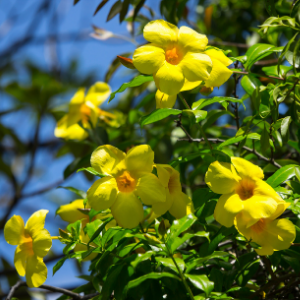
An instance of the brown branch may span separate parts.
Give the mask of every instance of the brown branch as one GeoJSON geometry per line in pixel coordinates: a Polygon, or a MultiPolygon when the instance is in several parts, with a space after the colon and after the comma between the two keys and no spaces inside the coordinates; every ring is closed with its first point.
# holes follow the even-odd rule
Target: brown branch
{"type": "MultiPolygon", "coordinates": [[[[274,165],[275,167],[280,168],[281,168],[281,165],[274,161],[272,164],[272,161],[262,155],[255,150],[250,148],[246,146],[241,147],[248,152],[251,153],[255,154],[258,158],[259,159],[265,161],[274,165]]],[[[196,142],[198,143],[203,142],[206,140],[203,138],[198,139],[193,138],[192,141],[190,141],[190,139],[185,138],[181,138],[177,140],[180,141],[182,141],[196,142]]],[[[226,141],[218,138],[208,138],[209,141],[215,143],[222,143],[226,141]]],[[[238,147],[238,143],[235,143],[231,145],[238,147]]]]}
{"type": "MultiPolygon", "coordinates": [[[[99,295],[99,293],[95,293],[87,295],[82,296],[79,294],[63,288],[55,287],[48,285],[42,285],[37,288],[48,290],[54,292],[56,292],[72,297],[72,299],[79,300],[87,300],[99,295]]],[[[27,286],[26,282],[20,281],[13,286],[12,287],[6,299],[7,300],[11,300],[14,294],[20,287],[27,286]]]]}

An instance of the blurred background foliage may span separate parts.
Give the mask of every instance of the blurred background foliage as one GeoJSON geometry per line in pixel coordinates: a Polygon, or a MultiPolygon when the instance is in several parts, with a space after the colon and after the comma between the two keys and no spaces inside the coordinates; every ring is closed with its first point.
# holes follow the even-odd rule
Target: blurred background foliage
{"type": "MultiPolygon", "coordinates": [[[[129,0],[118,1],[62,0],[29,0],[21,2],[17,0],[7,5],[7,1],[0,1],[1,14],[0,35],[0,86],[1,90],[0,107],[0,227],[1,245],[4,244],[3,227],[7,219],[13,214],[30,215],[40,205],[54,208],[75,198],[68,191],[58,190],[51,192],[59,185],[78,185],[85,190],[95,178],[90,174],[74,174],[79,167],[89,167],[90,154],[99,142],[112,144],[123,150],[141,143],[148,143],[155,152],[155,161],[162,164],[177,160],[181,172],[183,187],[190,195],[199,188],[205,186],[203,177],[212,159],[209,155],[184,158],[188,154],[198,152],[204,145],[177,140],[186,136],[171,117],[153,125],[140,126],[140,119],[155,109],[155,87],[153,82],[129,89],[119,95],[109,104],[105,105],[106,110],[113,111],[118,115],[119,121],[116,127],[101,123],[93,132],[93,136],[81,142],[58,140],[53,134],[55,124],[65,113],[70,98],[79,87],[88,87],[97,81],[107,81],[115,92],[123,82],[129,81],[137,75],[137,71],[125,69],[116,58],[116,54],[130,58],[136,46],[146,43],[141,34],[143,28],[150,20],[161,18],[178,25],[187,25],[208,36],[210,44],[231,52],[227,55],[234,57],[243,56],[249,47],[258,43],[267,43],[276,46],[284,46],[293,38],[295,31],[289,27],[273,27],[265,34],[259,27],[269,17],[275,14],[279,16],[291,15],[300,21],[300,2],[289,0],[272,1],[250,0],[129,0]],[[93,52],[82,51],[92,41],[93,52]]],[[[275,159],[280,165],[299,164],[300,152],[299,110],[290,96],[279,104],[279,119],[292,114],[293,122],[290,128],[291,143],[283,142],[277,134],[274,138],[275,148],[275,159]]],[[[235,135],[238,128],[234,116],[234,108],[230,104],[227,111],[219,103],[207,106],[208,116],[202,126],[210,138],[226,139],[235,135]]],[[[12,266],[13,256],[11,249],[3,245],[0,255],[0,295],[4,298],[9,288],[18,278],[12,266]]],[[[189,105],[201,98],[211,98],[215,96],[232,96],[235,82],[233,76],[227,83],[208,96],[199,95],[199,91],[183,93],[189,105]]],[[[239,124],[242,128],[254,109],[252,101],[238,80],[236,94],[245,101],[246,110],[239,106],[239,124]]],[[[256,155],[231,145],[222,150],[233,156],[238,149],[243,157],[256,161],[269,175],[277,169],[265,160],[257,160],[256,155]]],[[[277,66],[279,55],[273,53],[254,64],[251,72],[264,75],[263,67],[277,66]]],[[[197,128],[183,118],[182,122],[194,138],[200,137],[197,128]]],[[[252,132],[262,134],[264,127],[257,117],[253,122],[252,132]]],[[[60,257],[61,248],[55,246],[49,259],[50,264],[60,257]]],[[[19,299],[35,298],[24,289],[20,289],[19,299]]],[[[52,227],[52,235],[57,235],[57,227],[65,227],[57,219],[52,227]]],[[[257,76],[261,84],[275,83],[273,79],[257,76]]],[[[63,283],[64,287],[73,288],[72,277],[63,283]]],[[[260,267],[256,265],[249,270],[251,277],[260,267]]],[[[255,140],[256,149],[261,152],[260,140],[255,140]]],[[[246,140],[243,146],[252,147],[252,141],[246,140]]],[[[294,213],[300,213],[300,207],[295,204],[294,213]]],[[[282,65],[291,66],[284,56],[282,65]]],[[[85,270],[78,265],[79,275],[85,270]]],[[[270,158],[270,149],[263,153],[270,158]]],[[[178,108],[183,109],[182,104],[176,103],[178,108]]],[[[299,220],[295,217],[295,223],[299,225],[299,220]]],[[[243,68],[236,63],[235,68],[243,68]]],[[[300,268],[299,261],[294,264],[300,268]]],[[[273,71],[277,75],[276,67],[273,71]]]]}

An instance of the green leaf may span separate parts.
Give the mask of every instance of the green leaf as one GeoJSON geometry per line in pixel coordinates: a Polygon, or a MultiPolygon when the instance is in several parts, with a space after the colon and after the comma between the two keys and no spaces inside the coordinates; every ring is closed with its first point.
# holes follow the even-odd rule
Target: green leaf
{"type": "Polygon", "coordinates": [[[281,123],[281,134],[283,142],[283,143],[287,143],[289,139],[289,126],[292,120],[291,117],[292,116],[288,116],[284,118],[281,123]]]}
{"type": "Polygon", "coordinates": [[[220,103],[226,110],[228,105],[227,101],[228,102],[243,103],[240,99],[238,99],[231,97],[227,97],[219,96],[221,97],[216,97],[208,99],[201,99],[197,101],[192,104],[192,108],[195,109],[199,110],[207,106],[208,105],[215,103],[220,103]]]}
{"type": "Polygon", "coordinates": [[[120,24],[123,21],[128,11],[130,3],[130,0],[124,0],[123,5],[122,3],[122,7],[119,17],[120,24]]]}
{"type": "Polygon", "coordinates": [[[106,20],[107,22],[109,21],[113,18],[118,14],[121,12],[122,8],[122,2],[119,0],[116,2],[115,2],[111,8],[106,20]]]}
{"type": "Polygon", "coordinates": [[[179,219],[174,221],[171,227],[170,228],[170,233],[168,236],[167,243],[170,249],[172,246],[172,244],[175,238],[179,236],[180,234],[188,229],[196,222],[197,218],[197,217],[191,214],[179,219]]]}
{"type": "Polygon", "coordinates": [[[97,7],[94,13],[94,17],[97,13],[109,0],[102,0],[98,6],[97,7]]]}
{"type": "Polygon", "coordinates": [[[89,172],[89,173],[102,178],[102,177],[106,177],[108,175],[101,174],[95,170],[95,169],[91,167],[86,167],[88,168],[81,168],[77,170],[77,173],[82,171],[86,171],[89,172]]]}
{"type": "Polygon", "coordinates": [[[285,54],[285,57],[288,62],[293,66],[296,68],[299,68],[300,66],[300,53],[299,55],[300,40],[296,41],[290,44],[290,46],[287,50],[285,54]]]}
{"type": "Polygon", "coordinates": [[[151,279],[160,279],[166,277],[178,280],[180,280],[181,279],[177,276],[173,274],[165,272],[160,273],[156,273],[152,272],[152,273],[147,274],[140,277],[129,282],[128,285],[128,289],[136,287],[146,280],[151,279]]]}
{"type": "MultiPolygon", "coordinates": [[[[178,273],[177,267],[175,265],[172,259],[171,258],[167,258],[157,257],[154,259],[162,264],[162,265],[171,269],[175,272],[178,273]]],[[[180,270],[183,272],[185,268],[185,264],[184,261],[180,258],[174,258],[180,270]]]]}
{"type": "Polygon", "coordinates": [[[96,237],[98,237],[108,223],[114,219],[115,218],[111,217],[109,218],[98,227],[98,228],[94,233],[90,239],[90,242],[89,240],[88,245],[92,242],[93,242],[96,237]]]}
{"type": "Polygon", "coordinates": [[[262,132],[260,141],[261,143],[261,150],[263,154],[267,155],[267,152],[270,148],[270,142],[269,133],[266,127],[265,122],[264,123],[264,127],[262,132]]]}
{"type": "Polygon", "coordinates": [[[243,76],[243,78],[241,80],[241,84],[244,89],[248,95],[252,96],[255,90],[261,86],[261,82],[254,76],[250,74],[249,75],[243,76]]]}
{"type": "Polygon", "coordinates": [[[294,175],[295,177],[295,170],[300,168],[299,167],[298,165],[288,165],[283,167],[282,167],[278,170],[270,177],[268,178],[266,182],[272,187],[275,188],[280,185],[280,184],[293,177],[294,175]]]}
{"type": "Polygon", "coordinates": [[[262,69],[265,73],[266,75],[273,76],[279,76],[283,78],[289,71],[293,69],[293,67],[292,66],[288,66],[280,65],[280,69],[279,73],[278,70],[277,66],[273,66],[263,67],[262,69]]]}
{"type": "Polygon", "coordinates": [[[207,115],[207,111],[201,110],[186,109],[182,111],[182,115],[185,116],[186,116],[190,119],[192,124],[198,123],[206,118],[207,115]]]}
{"type": "Polygon", "coordinates": [[[171,115],[178,115],[183,112],[180,110],[168,108],[160,108],[162,109],[157,109],[149,114],[141,118],[141,122],[140,123],[142,127],[145,125],[153,123],[161,120],[171,115]]]}
{"type": "Polygon", "coordinates": [[[114,99],[116,94],[125,91],[127,88],[140,86],[141,85],[147,82],[153,81],[153,76],[148,76],[140,75],[136,77],[131,81],[127,83],[122,84],[122,86],[116,91],[111,93],[110,97],[109,102],[114,99]]]}
{"type": "Polygon", "coordinates": [[[248,55],[248,59],[245,65],[244,65],[247,70],[249,70],[252,66],[254,63],[271,54],[275,48],[275,46],[269,44],[265,44],[259,43],[252,46],[247,50],[246,55],[247,57],[248,55]]]}
{"type": "MultiPolygon", "coordinates": [[[[93,221],[86,224],[85,230],[89,238],[90,236],[90,239],[103,222],[101,220],[97,219],[93,221]]],[[[99,239],[99,235],[92,241],[98,246],[102,245],[101,244],[99,239]]]]}
{"type": "Polygon", "coordinates": [[[217,150],[221,150],[223,147],[237,143],[245,139],[247,137],[242,135],[241,136],[230,138],[224,142],[223,142],[220,144],[219,144],[217,148],[219,149],[217,150]]]}
{"type": "Polygon", "coordinates": [[[206,296],[208,296],[212,291],[214,287],[214,282],[210,281],[206,275],[197,275],[185,274],[185,277],[188,278],[191,283],[197,288],[205,292],[206,296]]]}
{"type": "Polygon", "coordinates": [[[62,188],[70,191],[76,194],[82,198],[83,199],[87,198],[86,197],[86,193],[84,191],[76,189],[77,188],[70,187],[58,186],[57,189],[62,188]]]}
{"type": "Polygon", "coordinates": [[[53,277],[57,271],[62,267],[64,263],[69,257],[69,255],[64,256],[63,258],[59,259],[59,260],[53,267],[53,277]]]}

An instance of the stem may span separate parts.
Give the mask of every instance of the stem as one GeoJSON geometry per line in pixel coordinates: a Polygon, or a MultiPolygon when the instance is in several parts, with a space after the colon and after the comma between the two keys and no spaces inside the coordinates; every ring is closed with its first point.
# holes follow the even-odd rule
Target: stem
{"type": "MultiPolygon", "coordinates": [[[[201,125],[199,123],[197,124],[200,130],[201,134],[205,140],[206,142],[209,146],[212,151],[213,149],[213,148],[208,139],[201,125]]],[[[178,95],[183,104],[187,109],[191,109],[191,108],[184,98],[181,94],[180,92],[178,95]]]]}
{"type": "Polygon", "coordinates": [[[255,76],[260,77],[266,78],[279,80],[283,81],[286,79],[279,77],[273,76],[269,76],[261,74],[254,73],[250,73],[246,71],[234,71],[236,70],[232,71],[235,74],[249,75],[250,74],[255,76]]]}

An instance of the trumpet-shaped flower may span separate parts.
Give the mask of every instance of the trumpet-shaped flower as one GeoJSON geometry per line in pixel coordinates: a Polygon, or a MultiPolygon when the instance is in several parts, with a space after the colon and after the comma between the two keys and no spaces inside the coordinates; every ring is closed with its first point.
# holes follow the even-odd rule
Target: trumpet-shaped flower
{"type": "MultiPolygon", "coordinates": [[[[225,83],[229,79],[230,75],[231,77],[232,71],[226,67],[233,63],[222,51],[215,48],[211,49],[207,49],[204,53],[209,56],[213,63],[211,72],[209,78],[205,81],[204,86],[211,93],[214,87],[218,87],[225,83]]],[[[155,96],[156,102],[156,108],[171,108],[175,105],[177,94],[171,95],[166,94],[159,90],[158,89],[155,96]]],[[[184,84],[180,91],[181,92],[191,90],[201,85],[203,81],[196,81],[192,82],[185,78],[184,84]]]]}
{"type": "Polygon", "coordinates": [[[259,255],[272,255],[274,251],[283,250],[289,248],[294,240],[296,236],[296,232],[294,224],[290,221],[286,219],[275,219],[286,209],[279,209],[273,214],[268,218],[263,218],[259,219],[256,223],[249,227],[245,224],[244,219],[243,212],[237,215],[235,222],[235,226],[238,231],[248,239],[260,245],[262,249],[255,249],[259,255]]]}
{"type": "Polygon", "coordinates": [[[165,188],[166,190],[166,201],[164,202],[155,203],[151,206],[153,211],[156,216],[160,216],[169,211],[177,220],[193,212],[193,204],[190,198],[186,194],[182,192],[182,189],[180,181],[180,173],[169,165],[161,164],[156,164],[157,173],[159,179],[165,188]]]}
{"type": "Polygon", "coordinates": [[[101,110],[98,106],[104,102],[108,97],[110,93],[110,88],[108,84],[103,82],[96,82],[88,91],[85,96],[85,88],[80,88],[75,94],[71,100],[69,106],[69,112],[63,117],[58,121],[54,134],[57,138],[72,139],[83,140],[89,135],[85,129],[90,128],[90,123],[95,127],[99,118],[108,124],[115,116],[108,112],[101,110]],[[77,123],[81,121],[83,128],[77,123]]]}
{"type": "Polygon", "coordinates": [[[97,180],[87,192],[88,204],[97,211],[104,210],[110,208],[115,219],[120,226],[128,228],[134,228],[142,221],[144,215],[142,202],[147,205],[153,205],[154,203],[166,201],[166,192],[164,187],[156,176],[152,172],[153,167],[154,154],[149,145],[143,145],[137,146],[129,150],[126,154],[118,149],[110,145],[104,145],[99,147],[92,153],[91,160],[92,167],[100,173],[108,176],[97,180]]]}
{"type": "Polygon", "coordinates": [[[213,64],[212,60],[205,52],[208,40],[205,35],[200,34],[188,27],[183,26],[179,29],[175,26],[163,20],[156,20],[148,23],[144,28],[143,34],[145,39],[151,43],[134,50],[133,59],[133,63],[137,70],[145,74],[153,74],[154,80],[157,87],[160,91],[169,95],[177,95],[183,86],[186,78],[190,82],[208,80],[213,64]]]}
{"type": "Polygon", "coordinates": [[[15,253],[14,260],[15,268],[20,276],[26,276],[26,282],[29,287],[37,287],[43,284],[47,278],[47,268],[43,261],[43,257],[46,256],[52,245],[52,240],[48,231],[44,228],[45,218],[48,212],[47,210],[40,210],[31,215],[24,227],[24,220],[19,216],[15,215],[7,221],[4,230],[4,237],[8,244],[17,245],[15,253]]]}
{"type": "Polygon", "coordinates": [[[214,212],[214,216],[217,221],[224,226],[229,227],[233,225],[234,219],[239,213],[243,212],[242,216],[244,224],[248,227],[252,226],[261,219],[269,218],[277,211],[283,211],[286,207],[286,203],[275,191],[272,187],[262,180],[264,176],[263,171],[257,166],[244,159],[236,157],[231,157],[232,164],[215,161],[209,167],[205,177],[205,182],[214,193],[222,194],[218,201],[214,212]]]}

